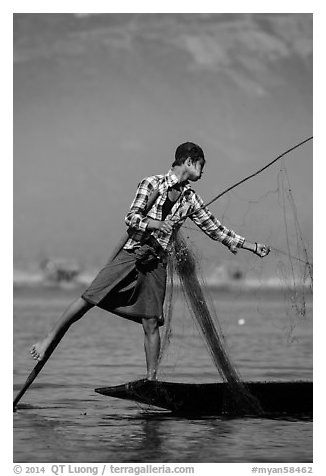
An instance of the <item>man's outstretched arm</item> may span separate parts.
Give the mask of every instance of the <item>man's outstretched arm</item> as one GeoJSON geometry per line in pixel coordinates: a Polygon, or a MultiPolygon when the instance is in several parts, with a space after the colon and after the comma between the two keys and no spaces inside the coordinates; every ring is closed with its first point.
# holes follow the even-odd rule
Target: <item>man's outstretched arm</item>
{"type": "Polygon", "coordinates": [[[213,240],[219,241],[230,249],[233,254],[236,254],[238,250],[242,248],[252,252],[261,257],[266,256],[270,251],[270,247],[260,243],[254,243],[250,242],[240,235],[221,224],[213,215],[208,208],[204,206],[202,199],[196,194],[193,195],[193,204],[194,210],[198,209],[198,211],[192,214],[191,218],[198,227],[213,240]]]}

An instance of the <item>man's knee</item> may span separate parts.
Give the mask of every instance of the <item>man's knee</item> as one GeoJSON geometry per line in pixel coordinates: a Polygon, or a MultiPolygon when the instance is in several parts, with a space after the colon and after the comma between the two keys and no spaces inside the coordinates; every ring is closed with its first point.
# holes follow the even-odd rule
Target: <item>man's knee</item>
{"type": "Polygon", "coordinates": [[[80,305],[83,310],[88,310],[94,307],[95,305],[91,303],[90,303],[87,301],[82,297],[80,297],[79,300],[80,305]]]}
{"type": "Polygon", "coordinates": [[[145,333],[150,335],[154,334],[158,331],[159,327],[158,320],[157,318],[151,318],[147,319],[143,318],[142,321],[143,326],[144,330],[145,333]]]}
{"type": "Polygon", "coordinates": [[[74,321],[75,322],[85,315],[94,305],[89,303],[84,299],[80,297],[73,301],[66,311],[65,315],[69,317],[70,321],[69,321],[71,325],[74,321]]]}
{"type": "Polygon", "coordinates": [[[74,301],[72,302],[71,307],[73,307],[75,311],[86,311],[94,307],[94,305],[85,300],[83,297],[79,297],[74,301]]]}

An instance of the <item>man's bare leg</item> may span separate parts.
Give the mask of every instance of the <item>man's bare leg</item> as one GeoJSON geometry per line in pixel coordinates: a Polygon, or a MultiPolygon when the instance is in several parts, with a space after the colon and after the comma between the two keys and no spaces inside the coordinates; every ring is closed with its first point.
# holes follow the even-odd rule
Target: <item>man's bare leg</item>
{"type": "Polygon", "coordinates": [[[148,380],[156,380],[156,376],[157,370],[158,360],[160,349],[160,338],[158,322],[157,318],[152,318],[148,319],[142,319],[143,326],[145,335],[144,340],[145,353],[146,357],[147,369],[147,376],[148,380]]]}
{"type": "Polygon", "coordinates": [[[63,314],[55,324],[45,338],[34,344],[31,348],[30,352],[35,360],[42,361],[45,356],[50,349],[54,348],[58,344],[72,324],[83,317],[87,311],[91,309],[94,306],[80,297],[76,300],[67,308],[63,314]]]}

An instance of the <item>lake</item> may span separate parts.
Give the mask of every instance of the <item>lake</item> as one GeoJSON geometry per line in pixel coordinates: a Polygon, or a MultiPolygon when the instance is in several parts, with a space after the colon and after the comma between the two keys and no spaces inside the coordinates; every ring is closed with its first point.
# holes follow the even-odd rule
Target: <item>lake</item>
{"type": "MultiPolygon", "coordinates": [[[[177,417],[166,411],[126,401],[105,397],[94,392],[94,388],[122,383],[144,377],[145,362],[142,327],[94,307],[81,321],[73,325],[21,402],[22,406],[14,415],[14,462],[135,463],[159,462],[164,463],[217,463],[284,462],[307,463],[313,460],[313,436],[311,420],[209,417],[193,419],[177,417]]],[[[313,346],[312,301],[306,302],[305,315],[296,313],[294,303],[285,300],[282,292],[229,292],[216,290],[211,293],[231,358],[244,380],[312,380],[312,354],[313,346]]],[[[64,289],[38,286],[14,288],[14,395],[18,392],[35,363],[29,355],[29,347],[43,335],[61,312],[82,291],[78,289],[64,289]]],[[[221,380],[183,300],[178,298],[174,309],[172,342],[160,367],[159,379],[182,382],[212,382],[221,380]]]]}

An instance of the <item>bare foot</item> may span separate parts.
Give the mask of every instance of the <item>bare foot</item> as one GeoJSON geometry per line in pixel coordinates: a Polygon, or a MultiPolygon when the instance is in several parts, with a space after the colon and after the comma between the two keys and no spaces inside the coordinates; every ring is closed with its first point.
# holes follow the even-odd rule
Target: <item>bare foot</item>
{"type": "Polygon", "coordinates": [[[50,342],[48,338],[46,338],[38,342],[31,347],[30,352],[33,358],[34,359],[38,361],[42,361],[49,346],[50,342]]]}

